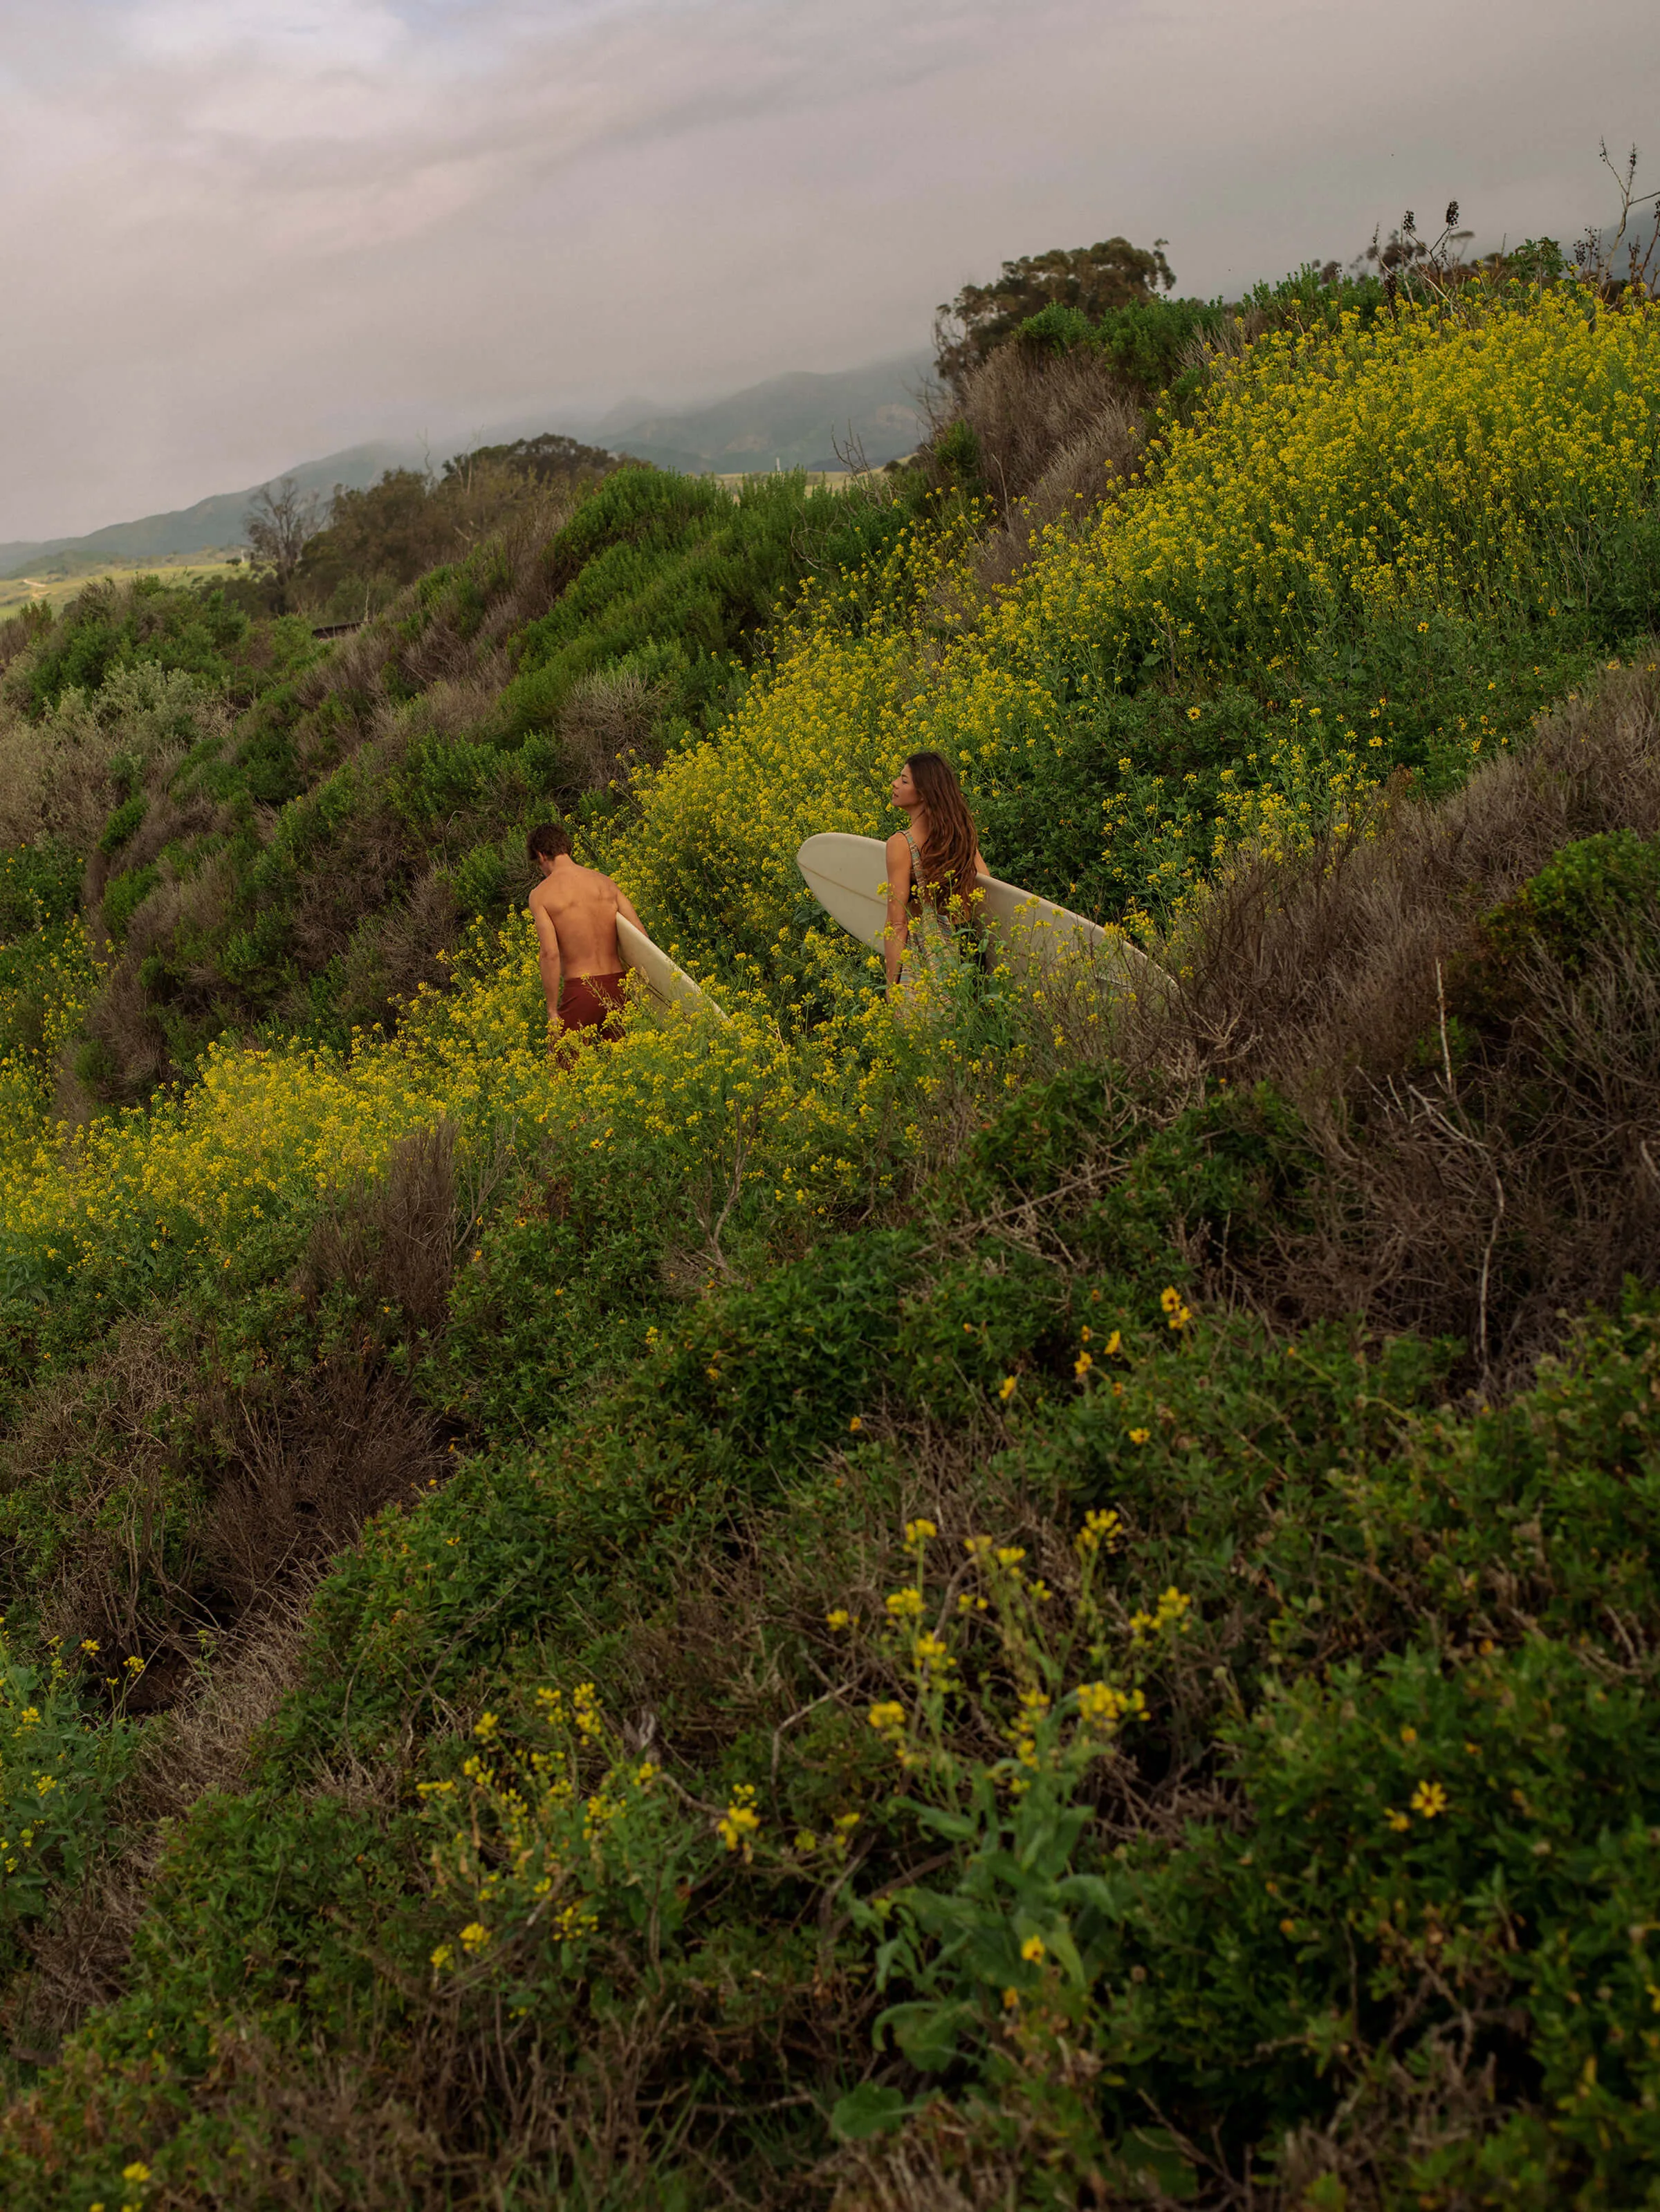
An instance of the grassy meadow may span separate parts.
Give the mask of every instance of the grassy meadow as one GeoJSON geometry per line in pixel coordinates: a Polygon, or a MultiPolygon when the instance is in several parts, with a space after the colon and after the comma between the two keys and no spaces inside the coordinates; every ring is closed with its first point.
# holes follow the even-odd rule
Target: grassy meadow
{"type": "Polygon", "coordinates": [[[55,614],[63,611],[94,581],[127,586],[143,575],[160,575],[176,586],[222,584],[246,573],[245,557],[210,552],[189,556],[168,556],[149,562],[115,560],[88,568],[79,556],[74,568],[50,554],[32,566],[30,575],[0,578],[0,621],[29,606],[50,606],[55,614]]]}
{"type": "Polygon", "coordinates": [[[716,483],[628,469],[488,538],[332,645],[196,577],[98,582],[0,634],[0,2200],[15,2212],[243,2208],[821,2206],[836,2212],[1179,2203],[1292,2212],[1660,2204],[1660,311],[1578,287],[1490,280],[1416,297],[1287,284],[1148,404],[1078,318],[1011,340],[922,462],[882,482],[716,483]],[[971,975],[903,1021],[793,867],[812,830],[885,831],[896,766],[925,745],[958,763],[995,872],[1134,932],[1164,980],[1128,999],[1095,973],[971,975]],[[548,1061],[522,833],[557,810],[724,1012],[633,1008],[622,1042],[548,1061]],[[994,461],[992,387],[1049,426],[1024,483],[994,461]]]}

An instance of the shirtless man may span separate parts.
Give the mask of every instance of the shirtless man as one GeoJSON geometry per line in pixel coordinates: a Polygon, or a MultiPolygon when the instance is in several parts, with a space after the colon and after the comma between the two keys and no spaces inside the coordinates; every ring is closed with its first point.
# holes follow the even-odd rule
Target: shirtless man
{"type": "Polygon", "coordinates": [[[615,1018],[623,1002],[623,987],[629,971],[620,953],[616,923],[619,914],[639,927],[639,918],[630,902],[611,879],[573,860],[569,831],[557,823],[533,829],[527,839],[529,855],[544,878],[531,892],[530,908],[538,933],[540,971],[549,1008],[550,1052],[571,1032],[589,1028],[613,1033],[615,1018]]]}

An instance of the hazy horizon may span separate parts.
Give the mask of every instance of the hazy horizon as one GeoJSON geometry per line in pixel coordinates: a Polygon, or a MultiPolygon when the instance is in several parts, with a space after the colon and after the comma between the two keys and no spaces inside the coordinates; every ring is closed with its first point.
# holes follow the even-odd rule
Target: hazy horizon
{"type": "MultiPolygon", "coordinates": [[[[737,390],[698,393],[680,404],[636,393],[609,404],[538,409],[503,422],[470,423],[438,435],[426,432],[404,439],[372,435],[322,453],[296,454],[245,484],[218,483],[209,491],[138,515],[112,516],[88,532],[48,532],[0,541],[0,555],[14,561],[23,550],[44,550],[114,528],[131,526],[246,494],[289,477],[325,495],[332,487],[325,465],[367,459],[370,471],[348,471],[350,483],[368,483],[374,471],[393,467],[423,468],[435,475],[452,455],[485,442],[527,437],[546,430],[563,431],[628,452],[634,451],[633,430],[700,418],[704,408],[804,375],[834,379],[838,371],[783,372],[737,390]]],[[[901,370],[903,389],[931,382],[930,348],[853,366],[853,370],[901,370]]],[[[826,443],[833,444],[841,425],[834,421],[826,425],[826,443]]],[[[821,462],[787,461],[785,466],[830,465],[828,452],[821,462]]]]}
{"type": "MultiPolygon", "coordinates": [[[[1572,13],[1532,0],[1404,1],[1383,38],[1356,14],[1302,0],[1033,0],[1018,17],[985,0],[846,0],[835,10],[734,0],[59,0],[48,15],[7,0],[0,73],[9,334],[0,381],[9,442],[0,541],[65,537],[263,480],[298,460],[380,439],[446,441],[516,419],[580,428],[631,394],[674,410],[791,370],[842,370],[924,347],[934,303],[1012,255],[1113,234],[1165,239],[1183,292],[1228,292],[1315,256],[1350,255],[1411,204],[1427,224],[1455,195],[1481,244],[1608,219],[1612,200],[1596,150],[1641,140],[1660,72],[1648,15],[1632,0],[1596,0],[1572,13]]],[[[1660,142],[1644,173],[1660,185],[1660,142]]]]}

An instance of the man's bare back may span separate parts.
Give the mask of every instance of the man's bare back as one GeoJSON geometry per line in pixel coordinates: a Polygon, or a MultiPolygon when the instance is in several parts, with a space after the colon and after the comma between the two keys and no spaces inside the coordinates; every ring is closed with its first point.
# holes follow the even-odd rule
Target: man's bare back
{"type": "Polygon", "coordinates": [[[568,1028],[593,1026],[606,1018],[621,1002],[621,985],[628,966],[617,945],[617,922],[619,914],[639,927],[639,917],[625,894],[608,876],[575,863],[569,852],[568,834],[557,827],[532,833],[532,855],[544,878],[531,892],[530,908],[538,933],[539,964],[551,1023],[568,1028]]]}

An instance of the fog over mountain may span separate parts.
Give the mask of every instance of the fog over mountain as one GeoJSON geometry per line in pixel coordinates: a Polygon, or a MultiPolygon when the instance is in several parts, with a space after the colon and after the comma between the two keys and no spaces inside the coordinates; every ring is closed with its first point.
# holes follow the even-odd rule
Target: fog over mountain
{"type": "Polygon", "coordinates": [[[1607,216],[1597,138],[1620,149],[1651,124],[1660,54],[1645,0],[1401,0],[1383,33],[1360,11],[1294,0],[842,0],[835,9],[753,0],[57,0],[47,9],[9,6],[0,87],[8,342],[0,355],[0,534],[14,543],[84,532],[271,477],[299,456],[335,454],[375,440],[438,450],[508,421],[581,426],[640,392],[673,414],[772,377],[889,358],[925,346],[933,304],[1008,257],[1111,234],[1165,239],[1183,289],[1210,295],[1318,256],[1350,254],[1408,205],[1435,211],[1456,194],[1484,244],[1607,216]]]}
{"type": "MultiPolygon", "coordinates": [[[[471,443],[506,441],[555,428],[577,433],[660,466],[722,474],[779,468],[832,469],[852,450],[876,466],[915,447],[921,428],[916,400],[928,377],[926,356],[900,356],[837,375],[796,371],[704,406],[671,412],[635,398],[595,417],[574,410],[556,416],[548,410],[489,426],[471,443]]],[[[243,542],[245,515],[258,486],[248,486],[170,510],[76,536],[0,544],[0,574],[18,574],[37,561],[66,553],[114,560],[143,560],[234,546],[243,542]]],[[[435,471],[459,445],[380,440],[294,464],[276,474],[325,499],[337,487],[362,488],[395,467],[435,471]]]]}

